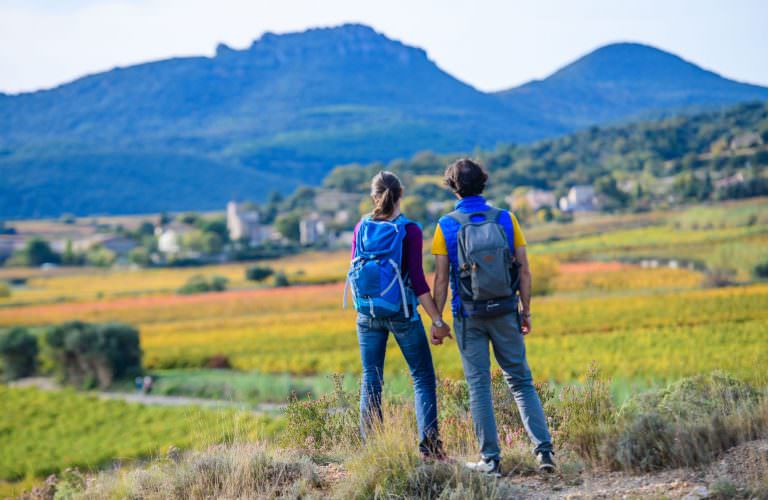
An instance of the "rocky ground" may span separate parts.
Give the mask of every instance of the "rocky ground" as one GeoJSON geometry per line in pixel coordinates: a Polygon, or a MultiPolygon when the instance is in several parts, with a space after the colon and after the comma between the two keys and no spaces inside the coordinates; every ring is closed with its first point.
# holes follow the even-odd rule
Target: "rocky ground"
{"type": "MultiPolygon", "coordinates": [[[[707,498],[729,498],[768,499],[768,440],[756,440],[731,449],[715,462],[699,468],[684,468],[644,474],[631,474],[620,472],[597,472],[561,471],[552,475],[531,474],[527,475],[510,474],[501,479],[510,485],[519,498],[544,499],[557,498],[580,499],[594,498],[603,499],[666,498],[692,500],[707,498]]],[[[345,472],[336,464],[320,467],[320,474],[330,485],[344,480],[345,472]]]]}
{"type": "Polygon", "coordinates": [[[715,462],[699,468],[676,469],[654,473],[633,475],[619,472],[604,472],[560,473],[550,476],[508,477],[504,479],[518,487],[522,496],[532,498],[682,498],[688,500],[704,498],[768,498],[768,440],[758,440],[746,443],[731,449],[715,462]],[[762,492],[755,490],[762,482],[762,492]]]}

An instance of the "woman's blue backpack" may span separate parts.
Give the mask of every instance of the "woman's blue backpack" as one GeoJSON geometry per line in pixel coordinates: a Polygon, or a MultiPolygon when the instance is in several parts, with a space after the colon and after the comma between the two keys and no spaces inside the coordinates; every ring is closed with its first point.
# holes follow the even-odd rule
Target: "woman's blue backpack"
{"type": "Polygon", "coordinates": [[[344,304],[345,308],[349,288],[351,290],[355,309],[364,315],[377,318],[388,318],[403,310],[406,318],[410,317],[410,307],[416,305],[416,299],[407,277],[400,269],[402,260],[403,242],[407,232],[406,227],[411,221],[401,215],[392,221],[381,221],[367,217],[362,220],[358,230],[355,245],[355,251],[347,277],[344,293],[344,304]]]}

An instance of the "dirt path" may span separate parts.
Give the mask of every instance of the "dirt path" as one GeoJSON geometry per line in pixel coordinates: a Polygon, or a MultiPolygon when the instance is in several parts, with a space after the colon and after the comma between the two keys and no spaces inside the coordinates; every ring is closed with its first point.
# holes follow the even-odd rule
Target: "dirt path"
{"type": "MultiPolygon", "coordinates": [[[[733,498],[768,499],[768,438],[744,443],[729,450],[714,462],[695,468],[681,468],[643,474],[589,470],[583,471],[560,471],[551,475],[509,473],[499,481],[511,486],[509,498],[533,499],[537,500],[550,499],[673,499],[696,500],[707,498],[733,498]]],[[[333,463],[317,467],[318,473],[330,491],[348,476],[342,464],[333,463]]]]}
{"type": "Polygon", "coordinates": [[[767,498],[748,492],[758,487],[768,488],[768,479],[765,474],[768,469],[768,438],[744,443],[729,450],[713,463],[697,468],[681,468],[645,474],[633,474],[621,472],[588,472],[569,474],[558,473],[552,476],[514,476],[503,479],[515,487],[523,497],[539,499],[550,498],[671,498],[694,500],[716,496],[722,498],[736,497],[767,498]]]}
{"type": "MultiPolygon", "coordinates": [[[[154,394],[145,394],[138,392],[113,392],[89,391],[88,394],[92,394],[106,400],[121,400],[131,403],[148,405],[171,406],[197,406],[211,408],[233,408],[251,411],[258,414],[275,413],[284,408],[283,404],[263,403],[255,406],[244,403],[232,401],[180,396],[174,396],[154,394]]],[[[45,377],[31,377],[12,382],[10,385],[14,387],[33,387],[43,390],[55,391],[62,389],[53,379],[45,377]]]]}

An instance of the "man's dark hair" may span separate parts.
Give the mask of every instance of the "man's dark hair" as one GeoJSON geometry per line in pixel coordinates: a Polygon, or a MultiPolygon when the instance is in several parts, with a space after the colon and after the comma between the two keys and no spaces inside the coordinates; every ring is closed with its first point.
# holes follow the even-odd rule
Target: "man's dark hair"
{"type": "Polygon", "coordinates": [[[483,166],[468,158],[462,158],[449,165],[444,174],[444,183],[448,187],[462,198],[470,196],[480,195],[485,189],[488,178],[488,174],[483,166]]]}

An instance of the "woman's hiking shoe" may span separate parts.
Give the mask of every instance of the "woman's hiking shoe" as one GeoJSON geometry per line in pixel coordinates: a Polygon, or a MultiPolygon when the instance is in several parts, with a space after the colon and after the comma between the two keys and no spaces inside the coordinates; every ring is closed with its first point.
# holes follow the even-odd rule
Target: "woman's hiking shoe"
{"type": "Polygon", "coordinates": [[[537,453],[537,460],[539,464],[539,472],[553,473],[555,470],[555,464],[553,460],[553,452],[549,451],[545,451],[537,453]]]}
{"type": "Polygon", "coordinates": [[[482,459],[478,462],[466,462],[465,465],[468,469],[488,475],[497,478],[501,477],[501,473],[500,462],[498,459],[482,459]]]}
{"type": "Polygon", "coordinates": [[[425,462],[451,462],[451,461],[441,447],[433,450],[427,451],[422,451],[421,454],[422,460],[425,462]]]}
{"type": "Polygon", "coordinates": [[[442,441],[438,439],[429,439],[420,445],[420,450],[423,461],[428,462],[446,462],[450,461],[443,448],[442,441]]]}

